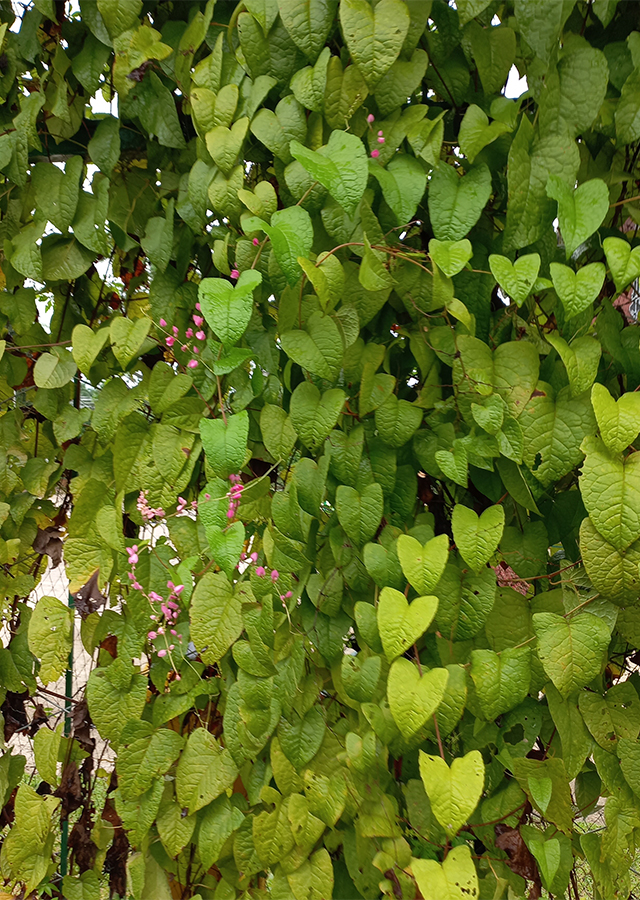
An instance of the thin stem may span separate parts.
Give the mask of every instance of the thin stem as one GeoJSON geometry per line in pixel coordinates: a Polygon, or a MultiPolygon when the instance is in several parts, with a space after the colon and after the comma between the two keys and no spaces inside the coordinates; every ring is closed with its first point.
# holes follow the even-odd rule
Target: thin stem
{"type": "Polygon", "coordinates": [[[439,726],[438,726],[436,714],[434,712],[433,717],[434,725],[441,758],[446,761],[445,758],[443,746],[439,730],[439,726]]]}

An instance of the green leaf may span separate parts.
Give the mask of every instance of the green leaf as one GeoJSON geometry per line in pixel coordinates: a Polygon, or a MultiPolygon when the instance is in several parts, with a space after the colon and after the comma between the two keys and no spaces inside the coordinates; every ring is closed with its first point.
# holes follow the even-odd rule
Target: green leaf
{"type": "Polygon", "coordinates": [[[557,332],[550,332],[547,336],[549,343],[556,349],[566,368],[573,397],[581,395],[591,387],[597,374],[602,349],[599,341],[587,335],[573,340],[570,346],[557,332]]]}
{"type": "Polygon", "coordinates": [[[528,3],[524,0],[515,0],[515,15],[519,31],[524,39],[538,57],[545,63],[549,62],[552,46],[554,46],[561,28],[572,9],[571,5],[557,3],[552,0],[539,0],[533,5],[528,3]]]}
{"type": "Polygon", "coordinates": [[[279,12],[284,25],[291,38],[309,60],[315,61],[324,45],[327,37],[333,25],[338,0],[282,0],[278,0],[279,12]]]}
{"type": "Polygon", "coordinates": [[[321,394],[316,386],[308,382],[303,382],[296,387],[291,398],[290,409],[291,422],[302,443],[313,451],[317,450],[337,423],[346,398],[344,392],[338,389],[332,389],[321,394]]]}
{"type": "Polygon", "coordinates": [[[134,799],[147,791],[155,779],[165,774],[178,757],[183,747],[184,739],[177,733],[168,729],[154,730],[150,723],[133,721],[122,730],[118,762],[118,787],[124,800],[134,799]]]}
{"type": "Polygon", "coordinates": [[[225,573],[227,577],[232,578],[244,546],[245,536],[245,529],[242,522],[236,522],[224,528],[216,525],[210,526],[206,529],[207,537],[212,555],[218,565],[225,573]]]}
{"type": "Polygon", "coordinates": [[[471,169],[468,173],[461,177],[453,167],[448,165],[441,165],[434,172],[429,183],[428,204],[430,217],[435,236],[439,240],[457,241],[463,239],[478,220],[491,194],[491,175],[486,165],[482,164],[471,169]]]}
{"type": "Polygon", "coordinates": [[[200,432],[207,461],[212,471],[217,477],[226,478],[232,473],[236,473],[242,468],[246,456],[249,425],[249,417],[245,409],[236,414],[227,416],[226,421],[222,419],[200,419],[200,432]]]}
{"type": "Polygon", "coordinates": [[[360,493],[353,488],[345,485],[340,485],[336,492],[336,509],[339,521],[348,536],[354,541],[357,546],[361,547],[375,535],[381,520],[384,506],[382,487],[376,482],[365,487],[360,493]]]}
{"type": "Polygon", "coordinates": [[[640,789],[640,781],[638,778],[638,767],[640,763],[640,746],[635,738],[631,739],[622,737],[619,741],[617,751],[620,762],[620,767],[627,782],[637,796],[640,789]]]}
{"type": "Polygon", "coordinates": [[[102,738],[117,746],[119,737],[126,723],[131,719],[139,719],[146,703],[147,678],[135,672],[132,666],[119,657],[106,667],[95,668],[91,673],[87,685],[86,694],[91,717],[102,738]]]}
{"type": "Polygon", "coordinates": [[[434,238],[429,241],[429,253],[432,259],[436,264],[448,277],[452,277],[460,272],[471,258],[473,254],[473,249],[470,241],[466,239],[459,241],[440,241],[434,238]]]}
{"type": "Polygon", "coordinates": [[[97,5],[100,14],[111,38],[115,38],[132,27],[137,23],[138,17],[142,8],[142,0],[98,0],[97,5]]]}
{"type": "Polygon", "coordinates": [[[381,592],[377,610],[377,619],[379,632],[386,656],[389,662],[402,655],[423,635],[433,620],[439,600],[434,596],[421,596],[414,599],[410,605],[402,593],[389,587],[384,587],[381,592]]]}
{"type": "Polygon", "coordinates": [[[622,143],[630,143],[640,138],[640,74],[636,68],[628,77],[622,87],[621,94],[615,113],[615,122],[617,139],[622,143]]]}
{"type": "Polygon", "coordinates": [[[595,692],[580,692],[579,697],[579,708],[587,727],[597,742],[603,749],[615,752],[615,745],[619,739],[636,740],[640,731],[640,699],[633,685],[629,682],[622,682],[612,686],[603,696],[595,692]]]}
{"type": "Polygon", "coordinates": [[[422,420],[422,409],[405,400],[399,400],[394,393],[388,399],[375,410],[375,422],[378,433],[384,442],[393,447],[399,448],[408,442],[419,427],[422,420]]]}
{"type": "Polygon", "coordinates": [[[203,728],[197,728],[190,735],[178,763],[175,783],[178,802],[192,813],[208,805],[225,791],[231,789],[237,777],[238,770],[228,750],[221,747],[213,735],[203,728]]]}
{"type": "MultiPolygon", "coordinates": [[[[543,760],[519,758],[512,757],[510,768],[521,787],[525,792],[533,806],[539,810],[537,801],[531,789],[531,785],[548,778],[551,782],[552,788],[551,796],[544,814],[546,820],[553,823],[565,834],[571,834],[573,825],[573,815],[569,782],[563,759],[557,758],[550,758],[543,760]]],[[[540,790],[536,788],[536,795],[540,796],[540,790]]],[[[546,801],[546,791],[543,795],[546,801]]]]}
{"type": "Polygon", "coordinates": [[[529,295],[536,281],[540,267],[540,257],[538,253],[531,253],[518,258],[513,264],[505,257],[493,254],[489,256],[489,266],[494,277],[508,296],[520,307],[529,295]]]}
{"type": "Polygon", "coordinates": [[[572,318],[587,309],[597,299],[603,286],[606,272],[604,264],[600,263],[592,263],[582,267],[576,272],[566,266],[556,263],[550,263],[551,276],[555,290],[563,304],[567,318],[572,318]]]}
{"type": "Polygon", "coordinates": [[[275,256],[289,284],[294,286],[299,281],[301,274],[301,267],[298,261],[299,257],[308,257],[313,243],[313,225],[308,212],[299,205],[278,210],[272,215],[270,225],[262,220],[255,218],[250,218],[243,221],[243,227],[246,233],[259,229],[264,231],[269,236],[275,256]]]}
{"type": "Polygon", "coordinates": [[[235,593],[226,576],[220,573],[216,574],[207,573],[200,581],[195,588],[191,601],[190,617],[191,623],[191,638],[205,663],[214,663],[219,661],[230,647],[239,637],[243,628],[241,600],[235,593]]]}
{"type": "MultiPolygon", "coordinates": [[[[460,126],[459,139],[460,148],[472,164],[476,157],[484,148],[510,129],[506,123],[497,120],[489,123],[489,118],[477,105],[471,104],[467,109],[460,126]]],[[[495,29],[489,29],[490,32],[495,32],[495,29]]],[[[479,29],[484,34],[485,30],[479,29]]]]}
{"type": "Polygon", "coordinates": [[[603,242],[607,262],[614,280],[617,292],[621,292],[635,279],[640,275],[640,246],[634,247],[632,250],[627,240],[614,237],[606,237],[603,242]]]}
{"type": "Polygon", "coordinates": [[[33,750],[37,770],[42,779],[52,785],[58,786],[59,782],[57,767],[62,738],[62,723],[53,730],[46,728],[39,728],[33,738],[33,750]]]}
{"type": "Polygon", "coordinates": [[[419,763],[420,775],[431,805],[432,812],[444,829],[448,837],[454,837],[469,818],[475,809],[482,795],[485,775],[483,760],[479,750],[473,750],[462,756],[454,759],[450,768],[440,756],[432,756],[419,750],[419,763]]]}
{"type": "Polygon", "coordinates": [[[410,59],[398,59],[376,84],[375,97],[381,116],[385,117],[404,104],[407,100],[419,87],[427,70],[428,62],[428,55],[423,49],[415,49],[410,59]]]}
{"type": "Polygon", "coordinates": [[[397,544],[397,554],[405,576],[413,588],[420,594],[427,594],[435,588],[443,573],[447,562],[449,550],[449,540],[446,534],[442,534],[428,540],[423,546],[417,539],[409,535],[400,535],[397,544]]]}
{"type": "Polygon", "coordinates": [[[598,229],[604,220],[609,210],[609,193],[606,183],[600,179],[594,179],[580,184],[573,192],[564,180],[555,175],[550,175],[547,187],[547,195],[558,202],[558,215],[561,233],[564,240],[567,258],[598,229]]]}
{"type": "Polygon", "coordinates": [[[514,708],[525,698],[529,690],[531,677],[530,658],[530,651],[528,647],[505,649],[499,654],[489,650],[473,650],[471,654],[471,674],[484,716],[489,720],[495,720],[497,716],[514,708]]]}
{"type": "MultiPolygon", "coordinates": [[[[51,281],[71,281],[83,275],[94,261],[94,253],[85,247],[74,238],[69,239],[53,234],[44,238],[42,242],[42,274],[45,279],[51,281]]],[[[12,257],[13,264],[17,266],[14,258],[12,257]]]]}
{"type": "Polygon", "coordinates": [[[200,822],[197,838],[198,853],[204,867],[208,870],[218,859],[223,845],[233,832],[237,830],[244,821],[244,816],[241,810],[231,804],[227,796],[220,796],[206,807],[200,822]]]}
{"type": "Polygon", "coordinates": [[[465,640],[475,636],[479,632],[493,607],[496,594],[496,584],[494,571],[486,568],[474,575],[454,563],[449,563],[433,591],[440,599],[436,622],[438,629],[447,640],[465,640]]]}
{"type": "Polygon", "coordinates": [[[344,655],[341,664],[341,676],[345,691],[349,697],[361,703],[366,703],[372,699],[380,678],[382,661],[378,655],[362,659],[360,654],[356,657],[344,655]]]}
{"type": "Polygon", "coordinates": [[[409,28],[410,18],[406,5],[398,0],[382,0],[376,6],[374,11],[366,0],[341,0],[339,12],[343,34],[351,56],[361,72],[370,88],[375,86],[396,60],[402,47],[409,28]]]}
{"type": "Polygon", "coordinates": [[[46,685],[57,680],[68,666],[68,657],[72,646],[73,632],[73,615],[71,609],[53,596],[43,596],[38,601],[29,622],[28,634],[30,651],[40,660],[40,679],[46,685]]]}
{"type": "Polygon", "coordinates": [[[342,367],[344,348],[341,336],[335,321],[329,316],[315,311],[306,322],[304,330],[299,329],[283,332],[280,336],[281,345],[291,359],[312,373],[331,381],[335,381],[342,367]]]}
{"type": "Polygon", "coordinates": [[[123,370],[138,354],[145,342],[151,326],[151,319],[146,316],[135,320],[121,317],[114,318],[110,327],[110,336],[113,352],[123,370]]]}
{"type": "Polygon", "coordinates": [[[478,22],[471,22],[465,30],[465,39],[469,40],[473,56],[478,68],[478,72],[483,89],[486,95],[500,92],[506,80],[516,55],[516,37],[514,31],[508,26],[503,24],[496,27],[482,28],[478,22]]]}
{"type": "Polygon", "coordinates": [[[569,778],[573,779],[582,769],[586,759],[591,752],[592,742],[574,696],[564,700],[553,685],[549,683],[544,687],[551,716],[560,736],[562,748],[562,756],[569,778]]]}
{"type": "Polygon", "coordinates": [[[83,167],[82,157],[73,156],[66,163],[64,173],[57,167],[51,163],[39,163],[34,167],[32,175],[36,203],[43,216],[51,222],[60,232],[65,233],[73,220],[78,200],[80,185],[80,178],[83,167]]]}
{"type": "Polygon", "coordinates": [[[302,717],[293,712],[293,721],[282,718],[278,730],[278,737],[282,751],[291,764],[300,772],[315,756],[319,750],[325,734],[326,726],[321,710],[318,706],[312,706],[302,717]]]}
{"type": "Polygon", "coordinates": [[[472,510],[460,504],[456,504],[453,511],[452,524],[454,540],[458,549],[462,556],[472,569],[477,572],[484,567],[496,550],[501,540],[505,521],[504,510],[502,506],[492,506],[488,508],[479,516],[472,510]]]}
{"type": "Polygon", "coordinates": [[[608,600],[620,606],[632,604],[638,596],[640,585],[640,547],[636,541],[624,551],[620,552],[603,538],[596,529],[588,515],[583,519],[580,529],[580,548],[584,566],[594,588],[608,600]]]}
{"type": "MultiPolygon", "coordinates": [[[[354,135],[346,132],[333,131],[327,144],[318,151],[309,150],[297,141],[293,140],[290,146],[292,156],[300,162],[313,178],[322,184],[348,215],[353,216],[365,190],[368,176],[368,164],[365,150],[361,140],[354,135]]],[[[298,253],[297,256],[308,256],[308,253],[298,253]]]]}
{"type": "Polygon", "coordinates": [[[205,319],[225,346],[229,347],[236,343],[245,332],[253,311],[253,292],[262,282],[262,274],[255,269],[242,271],[235,287],[225,278],[206,278],[201,281],[198,291],[198,296],[205,319]]]}
{"type": "Polygon", "coordinates": [[[566,474],[579,464],[583,456],[582,441],[594,433],[595,423],[587,393],[572,398],[570,387],[561,388],[556,397],[550,385],[539,382],[535,391],[527,403],[519,420],[524,436],[523,460],[542,485],[546,486],[566,474]]]}
{"type": "Polygon", "coordinates": [[[110,334],[110,328],[101,328],[97,332],[85,325],[79,324],[74,327],[72,334],[72,351],[73,359],[80,370],[84,374],[88,374],[93,364],[109,338],[110,334]]]}
{"type": "Polygon", "coordinates": [[[580,480],[580,488],[585,506],[596,528],[603,538],[621,552],[640,537],[640,453],[632,453],[623,461],[618,454],[613,454],[597,440],[590,438],[582,445],[586,456],[580,480]]]}
{"type": "Polygon", "coordinates": [[[592,387],[591,400],[602,439],[612,453],[620,453],[633,444],[640,431],[640,395],[634,392],[625,392],[616,402],[604,385],[596,383],[592,387]]]}
{"type": "Polygon", "coordinates": [[[64,348],[53,348],[51,353],[42,353],[38,358],[34,367],[34,380],[37,387],[44,389],[53,389],[60,388],[69,383],[75,376],[77,368],[70,352],[64,348]]]}
{"type": "Polygon", "coordinates": [[[418,206],[424,195],[427,177],[424,168],[416,158],[407,154],[400,154],[393,157],[385,169],[373,160],[369,160],[369,171],[379,183],[385,200],[395,215],[398,224],[408,224],[414,216],[418,206]]]}
{"type": "Polygon", "coordinates": [[[166,217],[153,217],[148,220],[145,234],[141,241],[142,248],[149,259],[161,272],[165,271],[172,254],[174,231],[174,201],[170,199],[166,211],[166,217]]]}
{"type": "Polygon", "coordinates": [[[184,848],[191,841],[197,818],[193,815],[183,816],[183,806],[174,801],[162,806],[156,820],[156,825],[163,847],[171,858],[177,857],[184,848]]]}
{"type": "MultiPolygon", "coordinates": [[[[327,77],[327,68],[331,54],[330,48],[325,46],[314,66],[308,66],[297,71],[292,78],[290,85],[297,101],[309,110],[321,113],[323,109],[327,77]]],[[[289,146],[287,141],[286,150],[290,160],[289,146]]],[[[306,134],[306,117],[304,121],[306,134]]],[[[292,134],[290,139],[297,136],[292,134]]]]}
{"type": "Polygon", "coordinates": [[[422,896],[426,900],[475,900],[479,895],[478,880],[475,868],[468,845],[464,844],[453,848],[441,864],[431,859],[411,859],[411,868],[422,896]]]}
{"type": "Polygon", "coordinates": [[[407,740],[413,737],[432,716],[443,698],[449,675],[448,670],[443,668],[432,669],[420,674],[416,666],[407,659],[401,657],[393,662],[389,672],[387,687],[387,695],[390,709],[393,717],[402,734],[407,740]]]}
{"type": "Polygon", "coordinates": [[[290,456],[297,439],[297,434],[292,423],[291,419],[281,407],[266,403],[260,414],[260,426],[264,443],[267,449],[274,459],[286,461],[290,456]]]}
{"type": "MultiPolygon", "coordinates": [[[[263,108],[257,114],[251,124],[251,130],[255,137],[260,141],[280,160],[286,165],[291,162],[290,142],[304,142],[306,138],[307,128],[305,109],[296,97],[289,95],[280,101],[277,105],[275,111],[263,108]]],[[[292,90],[295,82],[298,86],[298,94],[300,90],[299,83],[301,73],[296,73],[292,82],[292,90]]],[[[322,86],[322,95],[325,87],[322,86]]],[[[317,86],[318,92],[321,86],[317,86]]]]}
{"type": "Polygon", "coordinates": [[[545,671],[563,698],[567,697],[590,682],[600,673],[610,638],[610,631],[603,619],[589,613],[580,613],[569,620],[553,613],[534,613],[533,618],[533,626],[536,634],[538,655],[545,671]]]}
{"type": "Polygon", "coordinates": [[[120,121],[112,116],[108,116],[100,121],[93,136],[87,146],[90,157],[94,164],[98,166],[105,175],[110,175],[119,160],[121,151],[120,128],[120,121]]]}

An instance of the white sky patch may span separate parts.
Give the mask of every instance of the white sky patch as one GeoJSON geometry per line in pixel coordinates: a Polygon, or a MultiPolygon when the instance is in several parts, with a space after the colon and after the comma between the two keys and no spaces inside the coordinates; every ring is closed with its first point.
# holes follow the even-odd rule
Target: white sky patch
{"type": "Polygon", "coordinates": [[[528,90],[528,85],[526,76],[521,78],[515,64],[511,68],[505,88],[505,97],[512,99],[517,99],[528,90]]]}

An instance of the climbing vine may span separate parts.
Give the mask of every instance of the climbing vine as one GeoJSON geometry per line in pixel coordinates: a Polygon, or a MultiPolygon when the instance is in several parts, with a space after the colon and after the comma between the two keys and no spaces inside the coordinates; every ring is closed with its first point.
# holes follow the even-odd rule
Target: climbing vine
{"type": "Polygon", "coordinates": [[[112,898],[318,900],[389,897],[446,900],[580,895],[576,870],[604,900],[627,897],[640,831],[640,452],[640,329],[637,323],[640,268],[640,5],[634,0],[269,0],[165,2],[158,0],[38,0],[25,4],[0,2],[0,579],[3,623],[0,680],[5,742],[0,756],[1,878],[20,897],[112,898]],[[76,622],[94,665],[84,692],[64,699],[70,714],[57,727],[46,698],[66,670],[76,622]],[[32,596],[48,563],[66,566],[72,601],[32,596]],[[16,732],[32,740],[35,773],[13,744],[16,732]],[[100,762],[99,739],[115,757],[113,774],[100,762]],[[589,814],[603,804],[606,828],[590,828],[589,814]]]}

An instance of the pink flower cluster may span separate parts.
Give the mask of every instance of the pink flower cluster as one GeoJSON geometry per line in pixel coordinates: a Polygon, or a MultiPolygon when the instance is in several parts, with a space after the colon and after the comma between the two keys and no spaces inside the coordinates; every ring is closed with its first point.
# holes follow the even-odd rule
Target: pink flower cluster
{"type": "MultiPolygon", "coordinates": [[[[204,342],[206,339],[206,334],[203,329],[205,318],[200,314],[201,310],[200,304],[196,302],[196,308],[197,312],[192,315],[192,319],[196,330],[191,327],[187,328],[184,335],[185,342],[181,344],[180,350],[185,353],[190,352],[195,355],[186,363],[188,368],[195,369],[200,364],[196,356],[200,353],[201,349],[199,344],[193,342],[194,336],[197,342],[204,342]]],[[[174,325],[165,339],[165,343],[167,347],[172,348],[180,337],[179,329],[174,325]]],[[[165,330],[167,327],[167,321],[162,317],[159,321],[159,326],[165,330]]]]}
{"type": "Polygon", "coordinates": [[[232,485],[227,495],[229,499],[229,506],[226,515],[228,519],[234,519],[240,502],[243,489],[243,487],[240,474],[229,474],[229,480],[232,485]]]}
{"type": "Polygon", "coordinates": [[[149,522],[156,517],[164,517],[165,513],[162,508],[152,508],[149,504],[147,497],[148,491],[145,490],[140,492],[137,502],[137,508],[144,520],[149,522]]]}
{"type": "Polygon", "coordinates": [[[189,505],[188,501],[184,498],[179,495],[178,502],[176,508],[176,516],[182,513],[188,508],[195,510],[197,509],[197,501],[193,500],[189,505]]]}
{"type": "MultiPolygon", "coordinates": [[[[382,130],[379,130],[377,134],[377,142],[384,145],[385,141],[384,135],[382,130]]],[[[375,120],[375,116],[370,113],[367,117],[367,121],[371,129],[372,124],[375,120]]],[[[375,159],[379,157],[380,152],[377,148],[371,151],[371,157],[375,159]]]]}
{"type": "MultiPolygon", "coordinates": [[[[240,558],[241,561],[249,560],[249,563],[254,564],[258,562],[258,552],[253,552],[247,558],[247,554],[243,552],[240,558]]],[[[261,579],[267,575],[267,568],[261,565],[256,565],[255,573],[261,579]]],[[[268,574],[273,584],[279,579],[280,575],[277,569],[274,569],[268,574]]],[[[288,590],[286,593],[280,594],[280,600],[283,602],[289,599],[293,596],[292,591],[288,590]]]]}
{"type": "MultiPolygon", "coordinates": [[[[182,637],[174,628],[180,613],[179,598],[184,589],[184,584],[175,585],[171,580],[167,581],[167,587],[170,593],[166,601],[163,596],[154,591],[150,591],[146,594],[142,585],[138,582],[135,572],[135,568],[139,560],[138,546],[134,545],[126,550],[131,570],[128,574],[133,589],[143,592],[149,602],[151,610],[149,617],[154,624],[153,628],[148,632],[147,636],[150,641],[161,640],[165,646],[155,647],[158,657],[163,658],[172,652],[175,648],[175,643],[169,643],[170,639],[168,635],[177,639],[178,643],[182,643],[182,637]]],[[[180,680],[180,675],[176,672],[175,680],[180,680]]]]}

